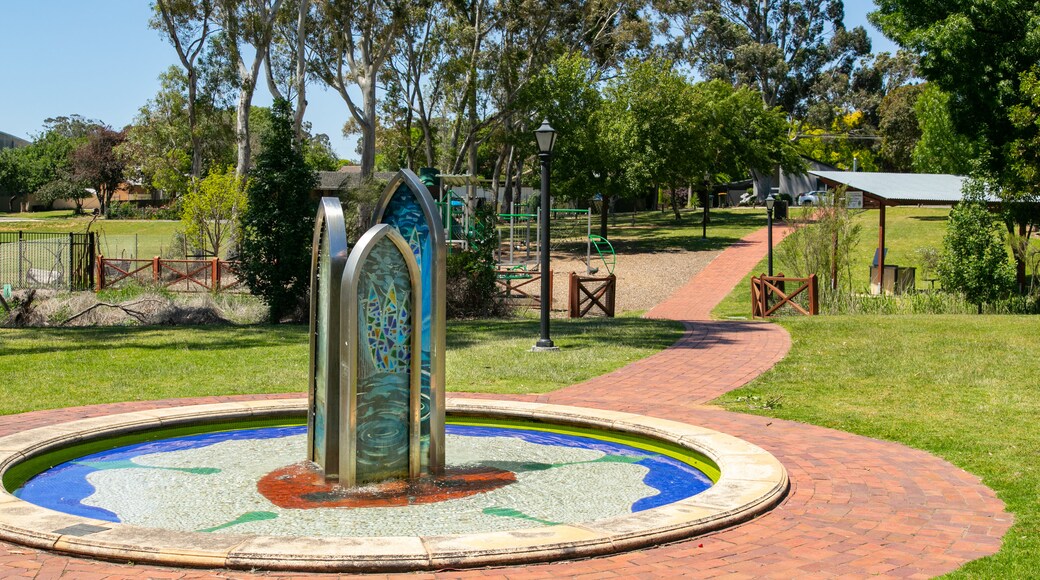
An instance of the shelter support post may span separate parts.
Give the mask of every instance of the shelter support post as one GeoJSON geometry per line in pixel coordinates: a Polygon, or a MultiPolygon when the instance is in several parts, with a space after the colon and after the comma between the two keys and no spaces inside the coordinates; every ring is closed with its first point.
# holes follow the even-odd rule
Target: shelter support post
{"type": "Polygon", "coordinates": [[[886,206],[883,201],[879,207],[879,225],[878,248],[877,253],[878,259],[877,278],[877,282],[880,294],[884,294],[884,290],[883,279],[885,267],[885,235],[886,213],[886,206]]]}

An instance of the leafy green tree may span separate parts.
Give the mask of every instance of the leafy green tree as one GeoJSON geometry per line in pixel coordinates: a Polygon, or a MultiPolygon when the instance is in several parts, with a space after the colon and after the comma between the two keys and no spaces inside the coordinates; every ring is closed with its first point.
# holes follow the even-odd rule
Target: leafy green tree
{"type": "MultiPolygon", "coordinates": [[[[1040,2],[1030,1],[960,0],[956,2],[922,2],[918,0],[876,0],[878,10],[870,15],[871,20],[887,35],[903,47],[920,54],[920,75],[950,97],[947,103],[952,128],[969,141],[977,141],[982,148],[979,157],[984,159],[991,174],[1003,177],[1008,164],[1007,147],[1020,135],[1009,114],[1012,108],[1024,100],[1019,88],[1022,74],[1040,60],[1040,44],[1035,41],[1035,31],[1040,18],[1040,2]]],[[[1005,195],[1017,196],[1016,188],[1004,187],[1005,195]]]]}
{"type": "Polygon", "coordinates": [[[271,126],[261,140],[262,150],[256,160],[247,189],[248,202],[241,219],[242,245],[241,263],[245,279],[253,294],[259,296],[269,307],[271,321],[277,322],[296,312],[307,295],[310,271],[311,240],[316,207],[309,197],[316,184],[314,173],[308,168],[294,135],[290,108],[286,101],[278,99],[272,108],[271,126]]]}
{"type": "Polygon", "coordinates": [[[920,128],[920,138],[913,148],[912,161],[915,171],[925,173],[945,173],[963,175],[970,173],[973,161],[978,157],[980,148],[977,142],[957,132],[948,107],[950,96],[942,91],[934,84],[928,83],[923,88],[914,105],[914,109],[920,128]]]}
{"type": "Polygon", "coordinates": [[[786,112],[799,114],[804,112],[818,82],[833,68],[851,69],[855,58],[870,53],[870,43],[863,28],[846,29],[844,25],[844,6],[842,0],[827,0],[820,2],[794,2],[790,0],[658,0],[654,3],[666,18],[664,23],[672,39],[672,48],[709,79],[722,79],[741,86],[750,86],[758,91],[768,106],[781,106],[786,112]]]}
{"type": "Polygon", "coordinates": [[[988,185],[986,181],[972,179],[966,186],[962,200],[951,212],[937,269],[943,288],[949,291],[962,292],[970,303],[977,304],[981,314],[983,304],[1009,295],[1013,288],[1015,273],[1009,258],[1002,226],[987,207],[984,195],[988,185]]]}
{"type": "Polygon", "coordinates": [[[111,204],[111,199],[116,189],[124,179],[125,161],[116,154],[116,149],[125,139],[125,132],[113,130],[107,127],[101,126],[93,129],[84,141],[71,152],[70,157],[72,179],[77,182],[87,184],[96,190],[101,206],[102,213],[106,214],[111,204]]]}
{"type": "MultiPolygon", "coordinates": [[[[623,159],[622,186],[633,193],[664,187],[670,188],[673,192],[694,176],[699,161],[696,144],[703,136],[697,134],[699,108],[695,106],[693,89],[685,77],[676,71],[670,62],[659,59],[651,59],[643,62],[629,61],[623,74],[608,85],[606,90],[608,103],[604,112],[609,126],[603,131],[609,138],[608,147],[612,149],[614,159],[623,159]]],[[[673,195],[673,207],[676,219],[681,219],[677,197],[673,195]]]]}
{"type": "Polygon", "coordinates": [[[203,179],[195,183],[183,198],[182,207],[183,211],[182,220],[186,240],[195,247],[203,250],[213,256],[220,256],[229,241],[234,239],[239,223],[239,216],[247,205],[246,187],[245,180],[236,176],[232,166],[223,170],[214,169],[203,179]]]}
{"type": "Polygon", "coordinates": [[[882,139],[880,153],[883,168],[888,171],[901,172],[910,172],[913,167],[913,152],[921,136],[920,124],[915,109],[915,104],[924,89],[924,85],[903,85],[889,92],[882,101],[879,110],[880,119],[878,129],[882,139]]]}
{"type": "Polygon", "coordinates": [[[302,148],[306,164],[314,171],[335,171],[339,165],[339,159],[332,147],[329,137],[324,134],[319,134],[312,137],[308,136],[305,129],[301,129],[303,136],[302,148]]]}
{"type": "Polygon", "coordinates": [[[201,67],[205,59],[200,58],[209,45],[208,41],[215,28],[214,2],[210,0],[157,0],[153,5],[153,16],[149,23],[150,27],[163,33],[173,46],[184,70],[181,76],[185,79],[186,93],[186,111],[189,146],[189,171],[193,178],[200,178],[204,173],[203,157],[204,136],[198,129],[198,97],[201,67]]]}
{"type": "Polygon", "coordinates": [[[156,95],[141,107],[131,126],[127,128],[127,138],[118,148],[117,153],[126,163],[129,176],[137,179],[164,193],[167,198],[176,198],[187,192],[193,179],[200,177],[212,168],[225,166],[235,160],[234,111],[216,107],[206,92],[194,97],[194,107],[186,92],[188,85],[184,72],[171,66],[160,78],[160,88],[156,95]]]}
{"type": "Polygon", "coordinates": [[[72,200],[75,204],[75,214],[82,214],[84,201],[92,196],[84,183],[75,181],[71,176],[66,175],[46,183],[35,192],[34,197],[35,201],[49,208],[58,200],[72,200]]]}
{"type": "MultiPolygon", "coordinates": [[[[589,59],[575,54],[558,57],[526,86],[518,100],[519,106],[532,109],[530,118],[540,123],[542,119],[547,119],[560,136],[553,151],[551,168],[553,197],[583,205],[590,203],[597,194],[607,198],[625,193],[615,182],[618,175],[617,166],[607,149],[602,132],[604,127],[598,122],[604,102],[599,92],[600,72],[589,59]]],[[[526,155],[532,155],[536,152],[529,138],[523,141],[518,139],[512,146],[526,155]]],[[[600,234],[605,237],[609,203],[602,203],[600,234]]]]}
{"type": "Polygon", "coordinates": [[[29,178],[31,160],[29,156],[28,148],[0,149],[0,193],[14,202],[28,190],[27,182],[29,178]]]}

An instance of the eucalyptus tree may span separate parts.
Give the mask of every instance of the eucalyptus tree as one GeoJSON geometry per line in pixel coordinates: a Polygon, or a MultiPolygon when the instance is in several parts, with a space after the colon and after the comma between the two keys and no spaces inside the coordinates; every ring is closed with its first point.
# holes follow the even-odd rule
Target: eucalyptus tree
{"type": "Polygon", "coordinates": [[[293,114],[293,128],[297,141],[303,140],[304,135],[303,120],[306,108],[307,67],[306,46],[308,28],[314,25],[310,0],[290,0],[285,5],[275,22],[275,29],[273,37],[267,48],[264,64],[265,76],[268,88],[273,97],[295,103],[293,114]]]}
{"type": "Polygon", "coordinates": [[[266,54],[274,33],[274,25],[284,0],[212,0],[215,4],[215,13],[221,26],[219,37],[213,46],[225,64],[235,70],[234,84],[238,92],[236,112],[236,132],[237,151],[236,174],[241,177],[248,173],[251,160],[250,131],[249,119],[252,100],[266,54]]]}
{"type": "Polygon", "coordinates": [[[448,23],[445,3],[437,0],[425,0],[408,5],[401,32],[395,39],[397,45],[388,59],[388,64],[381,78],[384,84],[384,109],[385,117],[381,126],[385,132],[391,133],[385,141],[395,143],[394,149],[400,151],[405,166],[415,169],[416,159],[420,152],[426,166],[432,167],[437,163],[435,119],[444,96],[443,83],[447,53],[444,47],[448,23]]]}
{"type": "Polygon", "coordinates": [[[152,6],[154,15],[148,24],[154,29],[161,30],[174,47],[187,78],[187,110],[189,134],[191,143],[190,164],[190,173],[193,178],[200,178],[202,171],[202,139],[197,130],[197,106],[199,83],[199,67],[200,57],[207,48],[210,35],[214,32],[214,3],[210,0],[157,0],[152,6]]]}
{"type": "Polygon", "coordinates": [[[870,43],[862,26],[848,31],[844,25],[844,6],[841,0],[806,2],[794,0],[656,0],[657,9],[670,20],[666,25],[671,41],[670,48],[674,54],[696,68],[707,78],[729,80],[733,85],[754,87],[768,106],[781,106],[786,111],[797,115],[802,113],[815,85],[828,70],[835,67],[851,69],[855,58],[870,53],[870,43]]]}
{"type": "Polygon", "coordinates": [[[395,38],[404,25],[408,3],[402,0],[327,0],[318,4],[315,17],[316,21],[307,38],[312,51],[312,72],[327,85],[337,91],[344,100],[361,135],[361,172],[363,177],[371,177],[375,164],[377,120],[377,81],[395,47],[395,38]],[[355,85],[360,89],[361,103],[356,103],[349,90],[355,85]]]}
{"type": "Polygon", "coordinates": [[[193,167],[197,162],[205,173],[212,167],[225,167],[235,163],[234,111],[227,107],[218,106],[204,90],[198,95],[194,108],[189,105],[188,86],[189,82],[184,71],[172,65],[160,78],[160,88],[156,95],[142,106],[126,132],[126,140],[117,148],[117,152],[126,163],[128,178],[138,179],[174,199],[189,191],[191,182],[196,180],[193,167]]]}

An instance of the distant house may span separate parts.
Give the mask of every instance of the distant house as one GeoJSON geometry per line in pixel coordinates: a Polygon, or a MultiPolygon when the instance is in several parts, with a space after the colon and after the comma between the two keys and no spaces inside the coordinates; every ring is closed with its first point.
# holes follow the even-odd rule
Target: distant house
{"type": "MultiPolygon", "coordinates": [[[[312,197],[316,199],[328,196],[340,196],[348,190],[361,185],[362,181],[360,167],[355,165],[346,165],[335,171],[317,171],[318,184],[312,192],[312,197]]],[[[397,172],[375,172],[372,178],[383,181],[389,181],[397,172]]]]}
{"type": "Polygon", "coordinates": [[[826,185],[814,172],[822,171],[824,172],[841,171],[836,167],[808,157],[801,156],[807,167],[807,172],[801,173],[791,173],[781,169],[779,173],[779,194],[789,194],[795,200],[800,194],[812,191],[818,191],[827,189],[826,185]]]}
{"type": "Polygon", "coordinates": [[[10,134],[0,131],[0,150],[6,149],[10,149],[28,146],[30,142],[26,140],[10,134]]]}

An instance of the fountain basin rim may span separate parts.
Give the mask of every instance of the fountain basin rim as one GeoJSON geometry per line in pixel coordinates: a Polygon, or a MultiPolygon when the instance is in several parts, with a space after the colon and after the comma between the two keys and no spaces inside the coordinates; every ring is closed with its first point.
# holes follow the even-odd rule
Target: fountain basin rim
{"type": "MultiPolygon", "coordinates": [[[[176,566],[323,572],[394,572],[480,566],[505,565],[597,556],[688,538],[725,528],[763,514],[783,500],[788,488],[787,472],[775,457],[753,444],[708,428],[623,412],[514,401],[448,398],[447,410],[451,416],[517,420],[625,433],[660,440],[699,453],[717,465],[721,474],[713,487],[697,495],[661,507],[597,521],[485,533],[432,536],[317,538],[183,532],[121,524],[65,514],[29,504],[0,489],[0,539],[36,548],[110,560],[176,566]]],[[[306,414],[306,398],[222,403],[158,409],[97,417],[29,430],[0,438],[0,474],[6,481],[12,467],[66,446],[142,431],[198,424],[298,418],[306,414]]]]}

